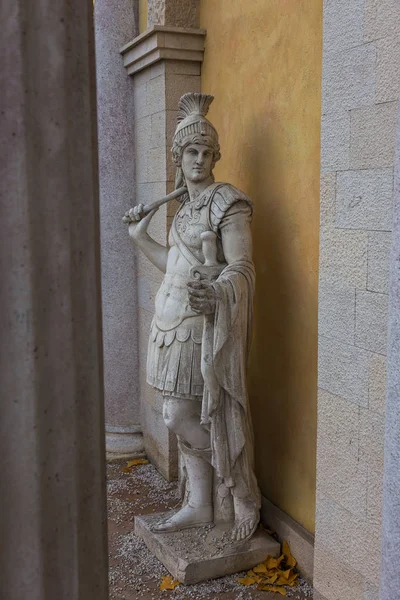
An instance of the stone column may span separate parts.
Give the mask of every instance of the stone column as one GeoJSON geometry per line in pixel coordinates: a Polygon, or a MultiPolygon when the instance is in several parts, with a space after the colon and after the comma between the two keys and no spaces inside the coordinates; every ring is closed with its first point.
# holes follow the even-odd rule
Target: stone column
{"type": "Polygon", "coordinates": [[[135,194],[135,172],[133,83],[123,67],[119,50],[123,43],[138,33],[138,20],[137,1],[115,0],[95,0],[96,63],[98,100],[98,120],[102,286],[106,444],[108,458],[127,457],[143,453],[143,442],[140,418],[137,306],[136,266],[135,253],[122,221],[122,215],[132,205],[135,194]]]}
{"type": "Polygon", "coordinates": [[[384,485],[382,519],[382,553],[380,587],[380,600],[392,600],[398,596],[400,587],[400,574],[398,569],[393,570],[393,557],[398,555],[400,551],[400,104],[399,104],[397,140],[397,153],[395,173],[394,211],[393,226],[393,240],[389,286],[389,319],[387,365],[386,427],[384,451],[385,455],[384,470],[384,485]]]}
{"type": "Polygon", "coordinates": [[[1,500],[0,523],[0,597],[9,600],[103,600],[107,598],[107,561],[104,434],[100,300],[95,75],[92,18],[92,0],[42,0],[38,2],[13,1],[0,4],[2,65],[1,74],[1,184],[0,289],[1,371],[2,393],[0,431],[2,465],[0,472],[1,500]]]}
{"type": "MultiPolygon", "coordinates": [[[[175,171],[170,152],[172,136],[175,128],[178,100],[185,92],[200,91],[200,66],[203,59],[205,31],[198,28],[198,2],[181,3],[182,11],[172,10],[178,3],[167,0],[158,1],[149,0],[149,28],[122,48],[122,53],[127,73],[133,76],[133,95],[135,115],[135,131],[136,181],[135,190],[136,202],[147,203],[162,197],[174,189],[175,171]],[[179,26],[174,26],[173,13],[179,26]]],[[[138,259],[138,297],[140,395],[142,411],[144,441],[146,453],[164,476],[169,479],[177,477],[177,457],[176,436],[170,433],[164,423],[162,412],[163,397],[146,384],[146,361],[149,329],[154,310],[154,298],[162,280],[162,274],[140,253],[138,259]]],[[[161,243],[166,245],[169,228],[176,206],[170,204],[160,209],[151,224],[150,233],[161,243]]]]}

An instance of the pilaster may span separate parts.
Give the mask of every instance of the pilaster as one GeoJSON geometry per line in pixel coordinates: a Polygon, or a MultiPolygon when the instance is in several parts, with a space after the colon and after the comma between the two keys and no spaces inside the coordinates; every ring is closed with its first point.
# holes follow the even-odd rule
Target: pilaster
{"type": "MultiPolygon", "coordinates": [[[[126,44],[121,51],[125,67],[133,79],[134,128],[135,168],[135,203],[148,203],[162,197],[174,189],[175,171],[170,150],[176,123],[178,101],[185,92],[200,91],[200,71],[204,50],[205,31],[194,27],[197,23],[197,2],[188,2],[185,9],[177,20],[172,19],[172,3],[166,0],[158,3],[149,2],[149,17],[150,27],[143,33],[126,44]],[[158,23],[154,24],[155,14],[159,15],[158,23]],[[184,14],[187,18],[181,22],[184,14]]],[[[162,415],[163,397],[146,383],[146,365],[148,338],[151,320],[154,313],[154,300],[163,276],[144,256],[138,255],[138,266],[139,379],[144,443],[147,455],[168,480],[176,478],[178,469],[176,440],[166,427],[162,415]]],[[[169,228],[177,205],[169,203],[158,211],[151,224],[149,232],[160,243],[166,245],[169,228]]]]}

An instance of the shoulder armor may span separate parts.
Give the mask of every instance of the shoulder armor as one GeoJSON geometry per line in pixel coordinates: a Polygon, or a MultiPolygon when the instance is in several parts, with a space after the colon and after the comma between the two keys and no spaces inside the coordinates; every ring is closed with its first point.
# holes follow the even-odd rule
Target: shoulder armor
{"type": "Polygon", "coordinates": [[[253,205],[249,197],[240,190],[234,187],[233,185],[224,183],[217,186],[211,200],[209,218],[210,216],[210,224],[213,231],[217,231],[218,227],[226,212],[235,202],[242,201],[246,202],[249,206],[252,213],[253,205]]]}

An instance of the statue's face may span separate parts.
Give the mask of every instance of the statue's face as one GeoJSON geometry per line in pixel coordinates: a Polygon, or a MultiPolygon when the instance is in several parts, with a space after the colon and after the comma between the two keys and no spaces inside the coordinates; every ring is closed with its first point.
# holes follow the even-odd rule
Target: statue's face
{"type": "Polygon", "coordinates": [[[201,182],[210,177],[211,173],[213,157],[213,150],[209,146],[200,144],[191,144],[184,148],[182,159],[182,169],[185,176],[186,180],[195,183],[201,182]]]}

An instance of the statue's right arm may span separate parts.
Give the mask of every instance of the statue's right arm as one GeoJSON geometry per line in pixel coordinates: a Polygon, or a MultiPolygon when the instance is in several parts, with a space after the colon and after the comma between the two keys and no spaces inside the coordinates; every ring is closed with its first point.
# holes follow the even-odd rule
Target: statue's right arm
{"type": "Polygon", "coordinates": [[[157,210],[151,212],[145,216],[141,216],[143,205],[138,205],[132,212],[135,219],[129,225],[129,234],[135,245],[139,247],[145,255],[158,269],[164,273],[166,272],[168,253],[168,249],[154,240],[147,232],[148,227],[152,218],[157,210]]]}

